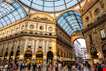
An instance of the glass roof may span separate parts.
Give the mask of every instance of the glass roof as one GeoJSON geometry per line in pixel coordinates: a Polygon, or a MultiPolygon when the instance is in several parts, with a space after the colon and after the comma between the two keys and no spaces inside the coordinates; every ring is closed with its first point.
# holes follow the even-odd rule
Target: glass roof
{"type": "MultiPolygon", "coordinates": [[[[4,2],[0,2],[0,27],[2,27],[17,21],[18,20],[25,18],[27,15],[27,14],[23,7],[16,1],[15,1],[11,3],[4,2]]],[[[75,0],[20,0],[20,1],[28,6],[30,6],[30,7],[38,10],[51,12],[56,11],[57,11],[66,10],[64,9],[71,7],[72,4],[74,5],[75,3],[71,3],[77,1],[75,0]],[[40,3],[44,2],[43,3],[43,4],[40,3]],[[65,6],[66,8],[64,8],[65,6]]],[[[59,24],[62,29],[63,27],[63,29],[68,35],[72,35],[73,33],[77,31],[81,31],[82,29],[82,23],[81,19],[80,14],[76,12],[71,10],[72,11],[68,11],[63,14],[61,14],[57,20],[57,24],[59,24]]]]}
{"type": "Polygon", "coordinates": [[[68,35],[72,35],[73,33],[77,31],[81,31],[82,29],[82,23],[81,18],[79,13],[73,11],[69,11],[67,12],[66,12],[59,17],[57,21],[58,22],[58,26],[59,24],[61,28],[63,28],[64,31],[67,32],[68,35]]]}
{"type": "Polygon", "coordinates": [[[16,2],[14,2],[11,4],[5,2],[1,2],[0,5],[0,27],[2,27],[11,23],[16,22],[16,21],[21,19],[25,17],[27,15],[23,8],[16,2]]]}
{"type": "Polygon", "coordinates": [[[65,10],[75,5],[81,1],[82,0],[18,0],[27,6],[37,10],[49,12],[55,12],[65,10]]]}

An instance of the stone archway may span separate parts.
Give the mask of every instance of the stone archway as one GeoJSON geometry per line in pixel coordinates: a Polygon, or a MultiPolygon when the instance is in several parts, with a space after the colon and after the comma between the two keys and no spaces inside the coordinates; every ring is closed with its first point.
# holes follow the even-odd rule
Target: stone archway
{"type": "Polygon", "coordinates": [[[14,51],[14,47],[12,47],[11,50],[9,57],[11,59],[13,59],[14,51]]]}
{"type": "Polygon", "coordinates": [[[54,61],[53,60],[53,58],[54,56],[52,51],[48,51],[47,54],[47,63],[50,62],[54,61]]]}
{"type": "Polygon", "coordinates": [[[29,47],[28,47],[25,52],[24,57],[25,60],[29,59],[30,61],[32,58],[32,49],[29,47]]]}
{"type": "Polygon", "coordinates": [[[43,51],[42,50],[38,50],[36,53],[36,63],[38,64],[42,64],[43,62],[43,51]]]}
{"type": "Polygon", "coordinates": [[[98,53],[96,48],[95,47],[91,47],[90,49],[90,53],[92,58],[97,59],[98,57],[97,53],[98,53]]]}
{"type": "Polygon", "coordinates": [[[16,51],[15,60],[17,61],[19,59],[20,53],[20,48],[19,45],[16,51]]]}
{"type": "Polygon", "coordinates": [[[6,48],[6,53],[5,51],[4,57],[5,59],[8,55],[8,48],[6,48]]]}
{"type": "Polygon", "coordinates": [[[4,57],[5,59],[8,55],[8,51],[6,51],[4,57]]]}

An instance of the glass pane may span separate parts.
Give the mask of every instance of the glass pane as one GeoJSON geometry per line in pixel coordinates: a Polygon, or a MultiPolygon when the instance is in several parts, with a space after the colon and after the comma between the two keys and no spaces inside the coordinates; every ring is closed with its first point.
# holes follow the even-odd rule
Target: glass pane
{"type": "Polygon", "coordinates": [[[72,11],[68,11],[66,12],[59,17],[58,19],[58,23],[63,29],[64,31],[65,29],[66,33],[69,33],[67,34],[72,35],[72,33],[78,31],[82,30],[82,24],[81,19],[78,12],[78,15],[77,12],[72,11]],[[79,19],[76,19],[77,18],[79,19]]]}
{"type": "Polygon", "coordinates": [[[66,10],[66,9],[71,7],[78,3],[78,1],[76,0],[20,0],[21,2],[30,7],[34,9],[48,12],[52,12],[57,11],[55,12],[59,11],[66,10]],[[36,4],[31,6],[31,3],[34,4],[36,4]]]}
{"type": "Polygon", "coordinates": [[[4,25],[11,24],[9,23],[15,22],[15,21],[25,17],[26,15],[26,13],[22,7],[16,2],[15,2],[11,4],[4,2],[0,4],[0,9],[1,7],[0,12],[0,23],[4,25]]]}

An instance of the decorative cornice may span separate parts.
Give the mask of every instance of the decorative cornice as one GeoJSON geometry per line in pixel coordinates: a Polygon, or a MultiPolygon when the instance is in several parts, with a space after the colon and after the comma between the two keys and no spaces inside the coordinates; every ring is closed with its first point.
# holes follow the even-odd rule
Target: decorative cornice
{"type": "Polygon", "coordinates": [[[1,42],[13,39],[18,38],[24,37],[24,36],[37,37],[50,38],[56,38],[56,35],[49,35],[51,36],[47,35],[43,35],[37,34],[32,34],[25,32],[19,32],[21,33],[14,34],[7,37],[1,38],[0,41],[1,42]]]}

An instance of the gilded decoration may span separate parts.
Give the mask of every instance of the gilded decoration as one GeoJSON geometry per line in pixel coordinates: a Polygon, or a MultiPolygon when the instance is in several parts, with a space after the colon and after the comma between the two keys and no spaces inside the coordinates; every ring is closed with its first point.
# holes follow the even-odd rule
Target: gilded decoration
{"type": "Polygon", "coordinates": [[[35,14],[31,14],[29,19],[37,22],[43,22],[50,23],[54,23],[54,18],[51,16],[45,13],[39,13],[35,14]]]}

